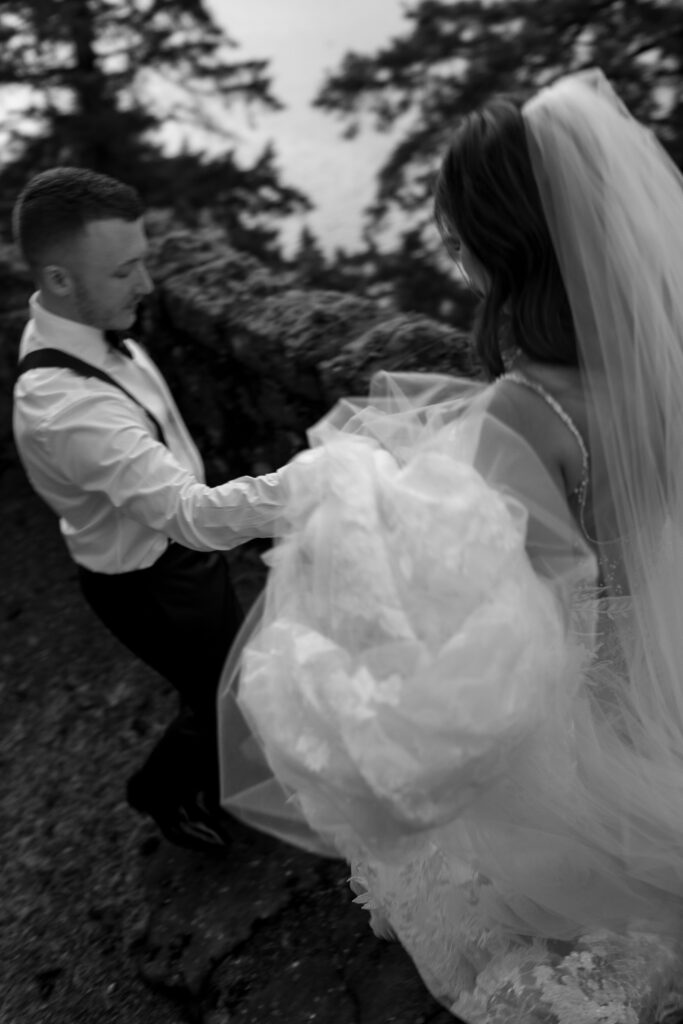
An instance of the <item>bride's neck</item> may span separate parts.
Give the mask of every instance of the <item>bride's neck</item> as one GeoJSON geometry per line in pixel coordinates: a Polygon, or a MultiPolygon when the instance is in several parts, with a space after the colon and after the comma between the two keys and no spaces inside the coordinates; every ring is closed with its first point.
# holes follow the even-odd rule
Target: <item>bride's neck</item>
{"type": "Polygon", "coordinates": [[[579,368],[562,364],[543,362],[532,358],[518,349],[510,361],[509,367],[510,371],[518,372],[540,383],[548,383],[563,387],[575,387],[580,386],[580,373],[579,368]]]}

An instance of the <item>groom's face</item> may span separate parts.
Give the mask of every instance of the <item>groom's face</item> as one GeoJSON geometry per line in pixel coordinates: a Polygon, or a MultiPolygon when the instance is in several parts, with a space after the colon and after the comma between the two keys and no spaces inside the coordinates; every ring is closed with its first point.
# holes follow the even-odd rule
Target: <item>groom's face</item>
{"type": "Polygon", "coordinates": [[[69,262],[74,308],[79,321],[101,329],[128,330],[135,321],[139,303],[152,289],[153,285],[146,267],[147,243],[142,219],[132,222],[113,218],[90,223],[73,242],[69,262]]]}

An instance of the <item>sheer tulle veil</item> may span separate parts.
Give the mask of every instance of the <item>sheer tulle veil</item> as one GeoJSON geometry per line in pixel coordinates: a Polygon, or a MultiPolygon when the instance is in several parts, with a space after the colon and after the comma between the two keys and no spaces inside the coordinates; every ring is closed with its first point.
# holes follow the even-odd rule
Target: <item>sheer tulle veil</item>
{"type": "Polygon", "coordinates": [[[663,523],[680,523],[683,498],[683,401],[683,177],[649,130],[633,119],[598,69],[566,77],[535,96],[522,110],[535,173],[576,326],[584,385],[592,411],[591,446],[598,485],[593,496],[598,541],[609,542],[621,538],[618,554],[633,585],[651,575],[654,558],[660,550],[663,523]]]}
{"type": "Polygon", "coordinates": [[[683,587],[683,177],[649,130],[632,118],[601,72],[597,68],[562,79],[527,102],[523,112],[536,177],[576,324],[583,383],[590,415],[590,446],[593,465],[592,515],[607,585],[614,595],[629,594],[628,659],[634,673],[647,682],[647,693],[633,692],[640,713],[659,722],[658,739],[683,757],[683,636],[681,606],[683,587]]]}
{"type": "MultiPolygon", "coordinates": [[[[526,103],[523,113],[534,171],[577,329],[583,387],[588,407],[592,472],[592,524],[608,596],[603,602],[603,686],[611,668],[616,689],[610,702],[618,711],[618,731],[625,748],[641,755],[629,761],[615,759],[614,798],[619,799],[618,770],[628,839],[624,861],[626,868],[668,886],[681,897],[683,871],[675,869],[671,852],[683,839],[680,792],[683,762],[683,177],[650,131],[632,117],[598,68],[562,78],[526,103]]],[[[604,751],[602,778],[608,776],[608,751],[604,751]]]]}

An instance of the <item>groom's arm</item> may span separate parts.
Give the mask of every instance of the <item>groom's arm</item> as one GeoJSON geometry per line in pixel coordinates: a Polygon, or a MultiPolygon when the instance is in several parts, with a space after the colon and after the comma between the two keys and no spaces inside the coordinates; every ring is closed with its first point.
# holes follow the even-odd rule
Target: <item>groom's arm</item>
{"type": "Polygon", "coordinates": [[[153,437],[141,411],[115,397],[99,394],[95,396],[98,412],[93,416],[91,395],[72,403],[52,418],[48,428],[34,440],[44,449],[40,454],[81,490],[107,495],[113,506],[140,523],[167,536],[188,547],[200,550],[227,550],[256,537],[274,536],[286,529],[289,467],[258,477],[243,476],[215,487],[206,486],[181,465],[170,450],[153,437]]]}

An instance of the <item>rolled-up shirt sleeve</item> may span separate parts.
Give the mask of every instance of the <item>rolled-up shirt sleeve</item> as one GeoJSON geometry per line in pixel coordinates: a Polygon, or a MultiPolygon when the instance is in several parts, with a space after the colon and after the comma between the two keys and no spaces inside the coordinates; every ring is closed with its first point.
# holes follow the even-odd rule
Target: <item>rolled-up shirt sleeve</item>
{"type": "Polygon", "coordinates": [[[227,550],[253,538],[274,536],[286,529],[287,520],[285,509],[288,492],[287,467],[258,477],[243,476],[212,488],[198,481],[175,457],[171,451],[152,436],[140,413],[114,397],[110,398],[98,394],[95,399],[83,396],[53,416],[41,442],[53,467],[84,491],[106,495],[113,506],[140,523],[196,550],[227,550]]]}

